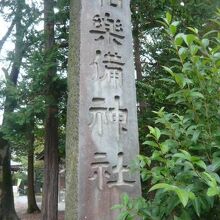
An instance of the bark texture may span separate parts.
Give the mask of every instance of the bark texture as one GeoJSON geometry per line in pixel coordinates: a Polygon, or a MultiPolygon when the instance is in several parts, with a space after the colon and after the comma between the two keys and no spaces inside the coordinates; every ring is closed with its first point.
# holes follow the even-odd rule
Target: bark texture
{"type": "Polygon", "coordinates": [[[34,183],[34,139],[33,126],[32,124],[29,128],[27,135],[27,139],[29,143],[28,150],[28,192],[27,196],[28,200],[28,206],[27,213],[33,213],[40,212],[40,210],[37,205],[35,196],[34,183]]]}
{"type": "Polygon", "coordinates": [[[58,112],[58,107],[57,105],[58,101],[57,92],[54,86],[53,79],[56,75],[56,60],[54,52],[55,47],[54,32],[54,11],[53,13],[54,5],[54,0],[44,0],[44,15],[45,23],[44,21],[45,43],[45,52],[46,64],[45,69],[47,69],[46,76],[47,90],[46,94],[47,109],[45,123],[45,139],[44,162],[44,181],[43,192],[42,215],[42,220],[57,220],[58,204],[58,172],[59,168],[58,163],[58,120],[57,116],[58,112]]]}
{"type": "Polygon", "coordinates": [[[69,48],[68,73],[68,95],[67,116],[66,139],[66,192],[68,192],[66,195],[66,201],[65,220],[78,220],[79,216],[78,215],[78,156],[79,132],[78,128],[79,120],[79,89],[80,67],[80,18],[81,0],[70,0],[70,25],[69,48]]]}
{"type": "Polygon", "coordinates": [[[133,22],[133,36],[134,50],[134,55],[135,67],[137,76],[137,80],[140,81],[143,79],[142,72],[141,55],[141,46],[140,42],[139,33],[138,24],[134,24],[136,22],[133,22]]]}

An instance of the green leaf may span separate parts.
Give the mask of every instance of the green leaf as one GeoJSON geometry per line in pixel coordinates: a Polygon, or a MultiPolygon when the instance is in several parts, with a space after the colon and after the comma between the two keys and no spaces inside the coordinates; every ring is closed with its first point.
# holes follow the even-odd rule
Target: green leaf
{"type": "Polygon", "coordinates": [[[113,208],[112,206],[111,210],[122,209],[124,206],[121,204],[115,204],[117,205],[113,205],[113,208]]]}
{"type": "Polygon", "coordinates": [[[212,164],[208,166],[208,170],[214,172],[218,171],[220,167],[220,158],[217,158],[213,160],[212,164]]]}
{"type": "Polygon", "coordinates": [[[146,156],[140,155],[139,154],[137,158],[139,161],[139,166],[142,168],[146,166],[146,165],[150,166],[151,162],[150,158],[146,156]]]}
{"type": "Polygon", "coordinates": [[[123,205],[127,206],[129,202],[129,196],[126,194],[124,194],[123,193],[122,198],[123,205]]]}
{"type": "Polygon", "coordinates": [[[202,177],[203,177],[205,181],[209,186],[214,188],[217,187],[217,183],[214,177],[212,177],[209,173],[205,172],[202,173],[202,177]]]}
{"type": "Polygon", "coordinates": [[[184,74],[178,73],[179,74],[175,74],[174,77],[177,84],[182,88],[184,88],[187,84],[191,84],[193,82],[191,80],[184,76],[184,74]]]}
{"type": "Polygon", "coordinates": [[[209,197],[215,196],[220,194],[220,191],[218,187],[210,187],[209,189],[208,187],[207,194],[209,197]]]}
{"type": "Polygon", "coordinates": [[[165,154],[169,151],[169,147],[168,146],[164,141],[161,145],[161,150],[163,154],[165,154]]]}
{"type": "Polygon", "coordinates": [[[175,157],[180,158],[186,160],[187,160],[187,157],[182,153],[176,153],[172,156],[175,157]]]}
{"type": "Polygon", "coordinates": [[[172,71],[173,70],[165,66],[162,66],[164,70],[171,74],[171,76],[174,76],[174,72],[172,71]]]}
{"type": "Polygon", "coordinates": [[[197,38],[196,36],[192,34],[187,34],[189,35],[185,35],[184,40],[188,46],[192,44],[197,38]]]}
{"type": "Polygon", "coordinates": [[[128,211],[124,211],[122,212],[121,212],[118,218],[118,220],[131,220],[130,215],[128,211]]]}
{"type": "Polygon", "coordinates": [[[175,190],[175,191],[177,194],[180,200],[184,207],[187,205],[189,198],[189,193],[186,191],[182,189],[178,189],[180,188],[176,189],[175,190]]]}
{"type": "Polygon", "coordinates": [[[156,142],[152,141],[146,141],[142,144],[144,145],[148,145],[154,147],[158,147],[158,144],[156,142]]]}
{"type": "Polygon", "coordinates": [[[203,47],[205,48],[209,46],[209,40],[207,39],[202,39],[202,41],[201,42],[203,47]]]}
{"type": "Polygon", "coordinates": [[[201,132],[197,130],[196,129],[193,133],[193,136],[191,140],[195,143],[196,143],[198,139],[201,132]]]}
{"type": "Polygon", "coordinates": [[[185,60],[187,57],[188,53],[188,49],[184,47],[181,47],[178,52],[178,53],[182,60],[185,60]]]}
{"type": "Polygon", "coordinates": [[[191,161],[191,157],[190,153],[184,150],[180,150],[186,157],[187,160],[191,161]]]}
{"type": "Polygon", "coordinates": [[[199,49],[200,48],[196,45],[191,45],[190,47],[190,51],[192,55],[196,55],[199,49]]]}
{"type": "Polygon", "coordinates": [[[157,189],[163,189],[169,191],[173,191],[177,194],[180,201],[183,204],[184,208],[187,204],[189,199],[189,192],[185,190],[179,188],[175,186],[164,183],[160,183],[155,185],[149,190],[149,192],[157,189]]]}
{"type": "Polygon", "coordinates": [[[141,172],[141,179],[144,181],[148,180],[151,176],[151,175],[150,171],[149,171],[145,169],[144,168],[141,172]]]}
{"type": "Polygon", "coordinates": [[[175,35],[177,30],[177,27],[173,25],[170,25],[169,28],[172,35],[175,35]]]}
{"type": "Polygon", "coordinates": [[[149,192],[152,191],[159,189],[164,189],[169,191],[170,190],[174,190],[176,187],[177,189],[177,187],[164,183],[159,183],[157,184],[156,184],[152,187],[150,188],[149,192]]]}
{"type": "Polygon", "coordinates": [[[174,41],[175,42],[179,42],[177,41],[181,42],[181,44],[177,44],[177,45],[181,45],[183,43],[184,37],[185,35],[183,33],[179,33],[175,36],[174,41]]]}
{"type": "Polygon", "coordinates": [[[172,20],[172,16],[168,11],[166,14],[166,20],[167,24],[170,24],[172,20]]]}
{"type": "Polygon", "coordinates": [[[155,136],[157,139],[158,141],[159,139],[161,135],[161,134],[160,130],[156,127],[155,128],[155,136]]]}
{"type": "Polygon", "coordinates": [[[204,95],[202,93],[193,91],[190,91],[190,96],[194,98],[200,98],[204,99],[204,95]]]}
{"type": "Polygon", "coordinates": [[[192,203],[197,215],[200,217],[201,207],[199,200],[200,199],[196,197],[192,202],[192,203]]]}
{"type": "Polygon", "coordinates": [[[150,130],[150,134],[151,134],[156,138],[154,139],[159,140],[159,139],[161,135],[161,134],[160,130],[156,127],[154,128],[150,126],[148,126],[149,130],[150,130]]]}
{"type": "Polygon", "coordinates": [[[203,35],[203,37],[207,37],[212,34],[215,33],[219,32],[216,30],[212,30],[208,32],[203,35]]]}
{"type": "Polygon", "coordinates": [[[205,170],[207,169],[207,168],[206,164],[202,161],[201,160],[194,163],[205,170]]]}
{"type": "Polygon", "coordinates": [[[169,148],[176,148],[178,145],[177,141],[171,139],[167,139],[165,142],[168,147],[169,145],[169,148]]]}
{"type": "Polygon", "coordinates": [[[198,33],[198,29],[196,28],[190,27],[186,27],[195,34],[197,35],[198,33]]]}

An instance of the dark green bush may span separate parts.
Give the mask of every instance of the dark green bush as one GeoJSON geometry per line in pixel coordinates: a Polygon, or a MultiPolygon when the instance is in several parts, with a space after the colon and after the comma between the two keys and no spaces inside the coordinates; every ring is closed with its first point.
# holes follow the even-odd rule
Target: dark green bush
{"type": "Polygon", "coordinates": [[[176,55],[173,59],[173,66],[169,67],[164,67],[168,74],[166,78],[161,79],[170,86],[172,92],[166,99],[175,105],[175,111],[170,113],[168,109],[163,108],[154,112],[156,117],[154,126],[149,126],[149,132],[147,139],[144,143],[150,154],[149,156],[139,156],[138,160],[143,181],[151,181],[152,186],[150,190],[154,192],[153,199],[147,201],[143,198],[133,200],[125,195],[122,200],[122,204],[115,207],[121,209],[120,220],[124,220],[135,219],[138,215],[141,219],[152,220],[173,220],[220,219],[220,213],[218,208],[220,203],[220,104],[220,9],[213,22],[216,29],[201,36],[199,31],[194,28],[189,28],[189,34],[177,33],[178,22],[172,21],[172,17],[168,12],[163,22],[166,32],[170,39],[171,44],[170,49],[174,51],[176,55]]]}

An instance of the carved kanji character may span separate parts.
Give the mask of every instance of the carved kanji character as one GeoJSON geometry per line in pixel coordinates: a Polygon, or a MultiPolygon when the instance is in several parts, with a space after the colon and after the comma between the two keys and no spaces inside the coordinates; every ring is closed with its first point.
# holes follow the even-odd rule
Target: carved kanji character
{"type": "Polygon", "coordinates": [[[100,50],[96,50],[96,54],[94,59],[90,65],[92,65],[94,67],[93,72],[94,70],[93,79],[98,80],[98,79],[102,79],[104,74],[101,74],[102,70],[101,72],[101,52],[100,50]]]}
{"type": "Polygon", "coordinates": [[[101,137],[103,134],[103,125],[108,123],[107,111],[108,109],[107,107],[103,106],[105,103],[105,99],[103,98],[93,98],[92,103],[93,101],[93,105],[94,106],[90,107],[89,112],[91,113],[92,117],[92,119],[90,123],[89,124],[90,127],[97,127],[98,131],[98,133],[101,137]]]}
{"type": "Polygon", "coordinates": [[[123,164],[123,154],[121,151],[118,155],[118,163],[117,165],[112,167],[112,172],[113,174],[117,174],[117,180],[111,181],[111,180],[107,182],[107,183],[110,188],[116,186],[129,186],[133,187],[135,182],[135,181],[126,180],[124,177],[124,174],[129,172],[130,170],[128,166],[123,164]]]}
{"type": "Polygon", "coordinates": [[[108,80],[113,87],[117,88],[121,86],[122,84],[123,78],[122,73],[123,75],[123,67],[125,64],[126,63],[122,62],[122,57],[117,54],[119,53],[115,52],[116,53],[109,52],[105,54],[103,56],[101,51],[100,50],[96,50],[96,55],[93,61],[90,65],[94,66],[93,67],[94,74],[93,75],[93,79],[98,80],[108,80]]]}
{"type": "Polygon", "coordinates": [[[119,96],[115,96],[115,107],[109,109],[111,116],[111,121],[117,125],[118,129],[117,134],[119,139],[120,134],[122,131],[126,132],[127,130],[126,125],[127,127],[127,122],[128,110],[126,108],[122,108],[120,105],[120,98],[119,96]]]}
{"type": "Polygon", "coordinates": [[[93,170],[93,174],[90,178],[89,176],[89,180],[94,181],[96,180],[97,182],[97,186],[99,190],[103,190],[104,189],[104,185],[106,182],[105,178],[106,179],[109,179],[110,177],[110,173],[108,171],[109,163],[106,159],[107,155],[106,153],[95,153],[94,158],[95,160],[96,161],[91,163],[91,167],[93,170]]]}
{"type": "Polygon", "coordinates": [[[106,16],[102,17],[98,14],[93,17],[93,26],[96,28],[92,30],[89,32],[98,36],[95,38],[95,42],[96,41],[107,39],[109,44],[110,43],[113,42],[117,44],[118,45],[122,45],[122,41],[125,37],[123,34],[123,28],[120,19],[112,19],[110,13],[105,13],[105,15],[106,16]]]}
{"type": "Polygon", "coordinates": [[[113,7],[118,7],[122,8],[122,0],[100,0],[101,6],[104,6],[106,4],[113,7]]]}

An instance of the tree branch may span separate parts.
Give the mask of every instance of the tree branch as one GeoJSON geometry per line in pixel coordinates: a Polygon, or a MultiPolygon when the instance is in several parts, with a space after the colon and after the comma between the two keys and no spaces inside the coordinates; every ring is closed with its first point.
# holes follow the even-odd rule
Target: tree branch
{"type": "Polygon", "coordinates": [[[2,70],[4,72],[5,78],[8,82],[9,77],[8,70],[3,67],[2,70]]]}
{"type": "Polygon", "coordinates": [[[5,35],[4,35],[0,41],[0,54],[1,52],[1,51],[5,42],[10,35],[14,27],[15,23],[15,19],[14,19],[11,24],[9,28],[8,29],[8,30],[5,35]]]}

